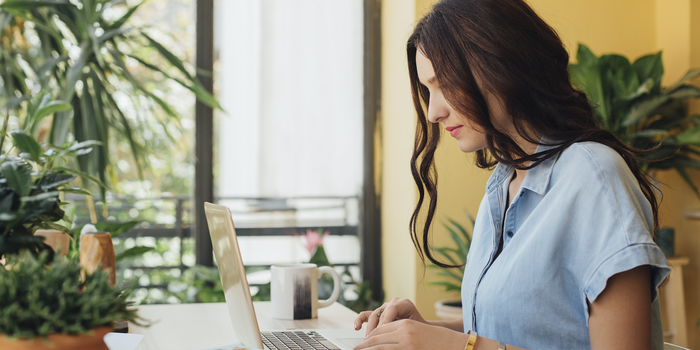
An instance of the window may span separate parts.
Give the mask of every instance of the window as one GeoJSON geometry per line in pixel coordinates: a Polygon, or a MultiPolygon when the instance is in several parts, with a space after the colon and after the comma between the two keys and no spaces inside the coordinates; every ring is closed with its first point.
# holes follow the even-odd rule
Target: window
{"type": "Polygon", "coordinates": [[[360,242],[357,236],[363,180],[363,119],[364,113],[363,44],[363,2],[359,0],[327,1],[287,0],[217,1],[215,13],[215,43],[218,55],[216,71],[218,94],[225,112],[219,114],[215,133],[218,138],[216,182],[218,203],[231,207],[240,237],[242,253],[246,266],[308,261],[309,255],[296,235],[312,228],[331,232],[324,245],[330,262],[337,266],[351,266],[350,271],[359,279],[360,242]]]}

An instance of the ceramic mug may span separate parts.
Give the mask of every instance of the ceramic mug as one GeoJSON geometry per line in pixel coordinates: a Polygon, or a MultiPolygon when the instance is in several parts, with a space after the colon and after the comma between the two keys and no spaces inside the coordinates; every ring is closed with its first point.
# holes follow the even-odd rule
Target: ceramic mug
{"type": "Polygon", "coordinates": [[[279,319],[306,319],[317,318],[317,309],[329,306],[337,300],[340,292],[340,278],[336,271],[329,266],[318,267],[314,264],[280,264],[271,266],[271,301],[272,317],[279,319]],[[330,274],[335,282],[331,297],[326,300],[318,300],[318,281],[324,273],[330,274]]]}

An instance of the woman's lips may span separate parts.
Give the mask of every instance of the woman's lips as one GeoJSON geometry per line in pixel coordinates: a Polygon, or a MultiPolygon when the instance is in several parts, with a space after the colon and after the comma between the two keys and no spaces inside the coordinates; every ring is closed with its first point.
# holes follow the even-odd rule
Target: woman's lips
{"type": "Polygon", "coordinates": [[[453,127],[447,127],[445,128],[450,134],[453,137],[457,136],[460,132],[462,130],[463,126],[455,126],[453,127]]]}

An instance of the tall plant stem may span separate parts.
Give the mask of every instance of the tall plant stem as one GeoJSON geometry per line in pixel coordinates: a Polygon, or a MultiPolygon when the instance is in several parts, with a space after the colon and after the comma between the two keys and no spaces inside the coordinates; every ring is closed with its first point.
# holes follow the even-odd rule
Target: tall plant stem
{"type": "Polygon", "coordinates": [[[8,106],[7,112],[4,123],[3,128],[3,132],[0,136],[0,154],[2,154],[2,151],[7,128],[9,121],[10,109],[8,106]]]}

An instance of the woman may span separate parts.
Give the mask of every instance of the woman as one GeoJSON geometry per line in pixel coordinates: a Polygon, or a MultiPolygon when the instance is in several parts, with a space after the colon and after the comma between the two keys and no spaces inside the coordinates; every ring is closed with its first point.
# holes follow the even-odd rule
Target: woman
{"type": "Polygon", "coordinates": [[[557,34],[522,0],[443,0],[419,22],[407,44],[408,60],[414,103],[418,118],[415,146],[411,163],[413,175],[419,190],[419,200],[411,220],[412,239],[421,257],[442,266],[427,247],[437,199],[434,155],[442,126],[455,138],[462,152],[476,152],[476,164],[484,169],[495,166],[477,215],[462,287],[463,319],[450,322],[424,320],[409,300],[394,299],[376,310],[361,313],[354,324],[357,330],[366,321],[368,336],[357,349],[578,349],[662,349],[663,343],[656,289],[670,271],[665,258],[651,238],[657,224],[657,203],[652,186],[635,162],[635,156],[644,153],[630,148],[598,126],[586,95],[572,86],[567,69],[569,57],[557,34]],[[416,228],[419,215],[427,217],[424,227],[416,228]],[[429,197],[426,214],[422,212],[426,191],[429,197]]]}

